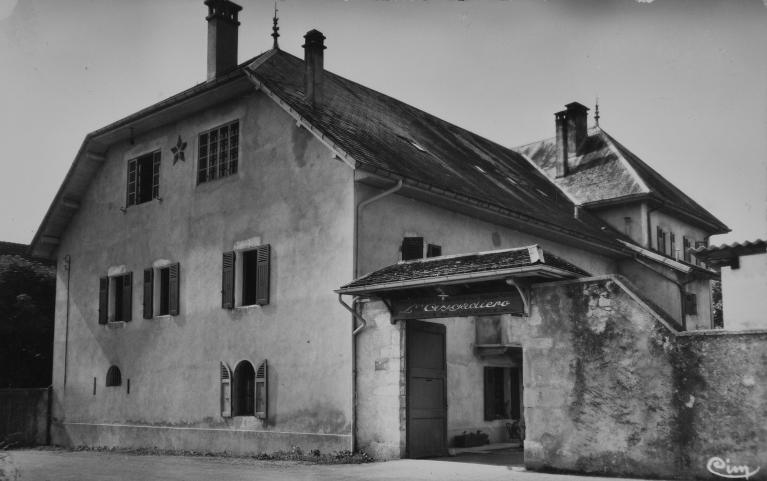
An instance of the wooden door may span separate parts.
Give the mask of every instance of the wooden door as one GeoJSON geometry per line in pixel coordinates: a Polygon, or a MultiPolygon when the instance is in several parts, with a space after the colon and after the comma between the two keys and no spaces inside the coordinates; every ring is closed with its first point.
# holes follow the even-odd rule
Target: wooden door
{"type": "Polygon", "coordinates": [[[443,456],[447,454],[447,439],[446,356],[445,325],[410,320],[406,322],[407,402],[407,450],[409,458],[418,458],[436,456],[443,456]]]}

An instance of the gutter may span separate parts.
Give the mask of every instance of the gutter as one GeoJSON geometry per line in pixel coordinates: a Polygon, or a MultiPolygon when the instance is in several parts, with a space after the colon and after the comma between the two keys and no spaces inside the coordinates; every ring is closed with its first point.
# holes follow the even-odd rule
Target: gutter
{"type": "Polygon", "coordinates": [[[392,194],[393,194],[402,189],[404,180],[400,179],[395,186],[359,203],[356,210],[353,254],[354,252],[354,274],[353,279],[355,279],[359,276],[358,257],[359,233],[359,221],[362,211],[366,206],[392,194]]]}

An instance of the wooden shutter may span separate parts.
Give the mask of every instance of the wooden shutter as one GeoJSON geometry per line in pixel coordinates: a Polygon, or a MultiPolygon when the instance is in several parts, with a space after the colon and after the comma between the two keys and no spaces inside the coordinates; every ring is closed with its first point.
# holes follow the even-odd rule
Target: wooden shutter
{"type": "Polygon", "coordinates": [[[122,276],[123,285],[122,286],[123,291],[122,308],[122,321],[128,322],[132,320],[132,271],[122,276]]]}
{"type": "Polygon", "coordinates": [[[153,154],[152,175],[152,199],[159,198],[159,187],[160,167],[160,163],[161,155],[159,150],[153,154]]]}
{"type": "Polygon", "coordinates": [[[235,253],[232,251],[223,253],[222,284],[222,307],[228,309],[234,309],[234,303],[235,265],[235,253]]]}
{"type": "Polygon", "coordinates": [[[137,181],[137,159],[133,159],[128,162],[127,183],[126,206],[136,205],[137,181]]]}
{"type": "Polygon", "coordinates": [[[99,296],[98,319],[99,324],[106,324],[108,321],[109,288],[109,277],[101,277],[99,280],[99,296]]]}
{"type": "Polygon", "coordinates": [[[424,244],[423,237],[404,237],[401,248],[402,256],[402,261],[410,260],[419,259],[423,258],[423,250],[424,244]]]}
{"type": "Polygon", "coordinates": [[[257,247],[256,290],[256,304],[261,305],[265,305],[269,304],[270,290],[270,259],[271,249],[269,244],[257,247]]]}
{"type": "Polygon", "coordinates": [[[677,259],[676,250],[676,238],[674,233],[670,233],[669,236],[670,247],[670,251],[669,254],[672,258],[677,259]]]}
{"type": "Polygon", "coordinates": [[[267,360],[264,360],[257,369],[255,380],[255,416],[261,419],[266,419],[268,412],[268,369],[267,360]]]}
{"type": "Polygon", "coordinates": [[[169,314],[174,316],[179,314],[179,288],[180,266],[179,262],[169,265],[169,314]]]}
{"type": "Polygon", "coordinates": [[[496,393],[495,382],[496,378],[494,368],[485,366],[484,369],[484,419],[487,421],[491,421],[495,419],[495,391],[496,393]]]}
{"type": "Polygon", "coordinates": [[[153,316],[153,294],[154,290],[153,281],[154,268],[146,268],[144,271],[143,300],[143,319],[151,319],[153,316]]]}
{"type": "Polygon", "coordinates": [[[232,399],[231,395],[232,391],[232,387],[231,380],[232,376],[230,368],[222,361],[220,364],[220,372],[221,396],[220,400],[221,404],[221,417],[232,417],[232,399]]]}
{"type": "Polygon", "coordinates": [[[428,244],[427,247],[427,257],[438,257],[442,255],[442,249],[440,245],[432,244],[428,244]]]}
{"type": "Polygon", "coordinates": [[[684,261],[689,262],[690,262],[690,251],[689,253],[690,245],[690,239],[685,236],[683,236],[683,257],[684,261]]]}

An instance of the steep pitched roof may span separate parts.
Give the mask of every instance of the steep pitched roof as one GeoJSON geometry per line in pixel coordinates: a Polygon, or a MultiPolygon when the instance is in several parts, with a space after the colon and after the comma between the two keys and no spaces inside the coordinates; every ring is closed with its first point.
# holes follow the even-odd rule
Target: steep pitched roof
{"type": "Polygon", "coordinates": [[[438,188],[453,196],[458,195],[527,217],[573,235],[588,237],[604,245],[617,246],[615,232],[599,219],[587,214],[578,219],[573,216],[573,204],[551,182],[518,153],[395,99],[327,71],[323,75],[325,99],[319,108],[313,108],[304,95],[304,61],[283,51],[274,51],[272,55],[258,60],[248,69],[261,87],[275,95],[292,110],[327,137],[355,162],[355,168],[375,174],[380,174],[438,188]]]}
{"type": "Polygon", "coordinates": [[[550,138],[524,145],[513,149],[525,156],[576,203],[596,205],[609,201],[634,200],[640,198],[652,199],[683,216],[692,222],[704,226],[710,233],[722,233],[729,232],[729,228],[718,219],[675,186],[599,127],[594,127],[588,130],[588,136],[575,155],[568,160],[569,171],[568,175],[560,178],[556,178],[556,166],[557,154],[555,138],[550,138]]]}

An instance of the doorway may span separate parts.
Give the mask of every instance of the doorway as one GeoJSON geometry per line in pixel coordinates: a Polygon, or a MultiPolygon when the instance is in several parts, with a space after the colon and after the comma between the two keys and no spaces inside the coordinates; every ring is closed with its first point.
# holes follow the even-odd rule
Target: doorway
{"type": "Polygon", "coordinates": [[[412,320],[406,322],[406,393],[407,397],[406,436],[407,456],[413,458],[444,456],[447,452],[447,408],[446,373],[446,330],[445,325],[412,320]]]}

